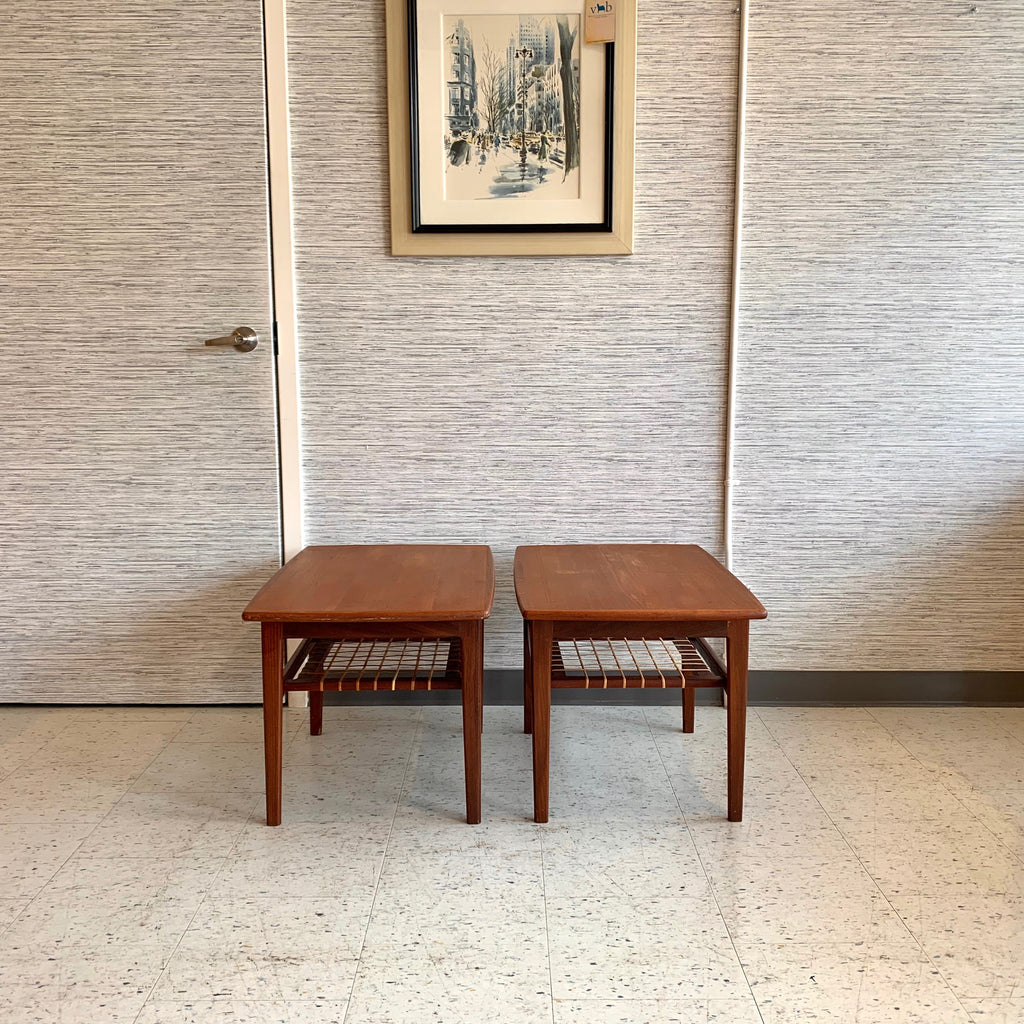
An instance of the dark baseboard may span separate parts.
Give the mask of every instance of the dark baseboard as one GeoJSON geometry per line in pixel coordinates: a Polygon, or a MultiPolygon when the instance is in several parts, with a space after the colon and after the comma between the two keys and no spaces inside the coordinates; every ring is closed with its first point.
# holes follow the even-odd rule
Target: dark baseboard
{"type": "Polygon", "coordinates": [[[1024,672],[943,671],[892,672],[794,671],[761,671],[750,673],[749,703],[764,705],[847,705],[1024,706],[1024,672]]]}
{"type": "MultiPolygon", "coordinates": [[[[1024,706],[1024,672],[906,672],[752,671],[749,683],[749,704],[762,706],[781,705],[849,705],[1024,706]]],[[[552,692],[553,704],[656,706],[679,704],[681,696],[677,690],[645,689],[560,689],[552,692]]],[[[461,703],[458,691],[436,691],[432,692],[326,693],[326,705],[369,705],[384,704],[445,705],[461,703]]],[[[485,671],[484,700],[487,705],[522,705],[522,671],[509,669],[485,671]]],[[[721,692],[716,689],[700,689],[696,695],[698,704],[721,704],[721,692]]]]}

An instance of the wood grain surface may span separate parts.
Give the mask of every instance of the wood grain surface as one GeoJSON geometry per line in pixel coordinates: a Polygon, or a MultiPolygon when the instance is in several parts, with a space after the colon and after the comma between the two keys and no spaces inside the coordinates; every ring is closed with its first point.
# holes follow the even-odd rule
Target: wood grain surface
{"type": "Polygon", "coordinates": [[[749,590],[710,555],[697,545],[577,545],[522,546],[516,550],[514,575],[517,600],[525,618],[551,620],[699,621],[765,618],[765,609],[749,590]]]}
{"type": "Polygon", "coordinates": [[[485,546],[455,545],[393,545],[309,546],[290,560],[257,594],[242,613],[245,621],[313,622],[381,622],[483,619],[490,613],[494,589],[494,571],[491,550],[485,546]]]}

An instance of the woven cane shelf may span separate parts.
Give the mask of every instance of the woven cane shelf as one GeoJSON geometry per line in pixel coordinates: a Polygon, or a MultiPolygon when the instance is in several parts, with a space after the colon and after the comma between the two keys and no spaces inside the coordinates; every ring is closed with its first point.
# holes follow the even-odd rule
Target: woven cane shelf
{"type": "Polygon", "coordinates": [[[290,661],[284,679],[284,691],[398,691],[460,689],[462,684],[461,651],[458,638],[433,639],[412,638],[408,639],[386,639],[306,640],[290,661]]]}
{"type": "Polygon", "coordinates": [[[724,669],[713,651],[700,639],[623,639],[592,639],[556,640],[552,645],[551,686],[566,688],[681,688],[687,686],[722,686],[725,679],[724,669]]]}

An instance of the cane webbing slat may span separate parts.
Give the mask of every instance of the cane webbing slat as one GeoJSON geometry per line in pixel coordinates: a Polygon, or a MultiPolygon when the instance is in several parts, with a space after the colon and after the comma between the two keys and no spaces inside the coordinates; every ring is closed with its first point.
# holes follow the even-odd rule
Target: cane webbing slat
{"type": "Polygon", "coordinates": [[[680,688],[690,685],[702,686],[721,685],[723,678],[717,667],[692,640],[649,638],[630,640],[607,638],[603,639],[557,640],[552,643],[551,685],[555,687],[608,688],[680,688]]]}
{"type": "Polygon", "coordinates": [[[460,643],[457,638],[397,638],[375,639],[306,640],[290,664],[284,680],[284,691],[404,691],[460,688],[462,679],[460,643]]]}

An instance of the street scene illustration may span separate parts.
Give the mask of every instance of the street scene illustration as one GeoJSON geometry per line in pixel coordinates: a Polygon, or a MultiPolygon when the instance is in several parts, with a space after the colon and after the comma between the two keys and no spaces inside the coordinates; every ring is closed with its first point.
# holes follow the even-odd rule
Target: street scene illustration
{"type": "Polygon", "coordinates": [[[580,195],[579,54],[579,15],[478,15],[443,18],[445,87],[444,117],[445,193],[446,200],[532,199],[539,200],[573,200],[580,195]]]}

